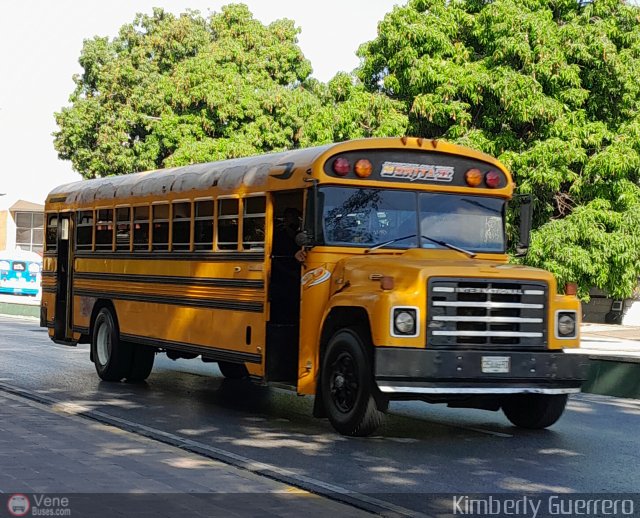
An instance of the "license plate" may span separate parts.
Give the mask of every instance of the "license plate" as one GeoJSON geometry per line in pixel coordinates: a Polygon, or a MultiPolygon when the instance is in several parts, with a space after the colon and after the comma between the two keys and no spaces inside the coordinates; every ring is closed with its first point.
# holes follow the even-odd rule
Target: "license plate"
{"type": "Polygon", "coordinates": [[[483,356],[482,359],[481,369],[483,373],[510,373],[510,357],[494,356],[483,356]]]}

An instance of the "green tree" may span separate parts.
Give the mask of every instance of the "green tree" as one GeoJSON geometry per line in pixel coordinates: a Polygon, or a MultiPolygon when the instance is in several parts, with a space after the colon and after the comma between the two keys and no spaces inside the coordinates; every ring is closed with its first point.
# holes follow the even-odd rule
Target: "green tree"
{"type": "Polygon", "coordinates": [[[298,30],[290,20],[278,20],[267,26],[254,19],[245,5],[228,5],[207,18],[192,10],[178,17],[156,8],[151,15],[138,15],[133,23],[122,26],[116,38],[98,37],[85,41],[80,58],[83,73],[74,77],[76,87],[70,98],[71,105],[55,114],[59,129],[54,135],[54,144],[60,158],[70,160],[75,170],[90,178],[283,150],[363,136],[404,134],[408,118],[401,113],[402,105],[378,93],[369,93],[356,79],[340,75],[327,86],[311,78],[311,66],[297,45],[298,30]]]}
{"type": "Polygon", "coordinates": [[[563,0],[410,0],[406,6],[394,8],[379,25],[377,38],[361,46],[359,76],[369,92],[381,92],[402,103],[409,118],[409,133],[424,137],[441,138],[469,146],[499,157],[513,172],[520,192],[534,195],[536,202],[535,223],[528,263],[551,270],[561,282],[578,281],[580,295],[587,300],[590,286],[597,286],[617,297],[630,296],[640,276],[640,83],[640,9],[618,0],[595,0],[591,3],[563,0]]]}

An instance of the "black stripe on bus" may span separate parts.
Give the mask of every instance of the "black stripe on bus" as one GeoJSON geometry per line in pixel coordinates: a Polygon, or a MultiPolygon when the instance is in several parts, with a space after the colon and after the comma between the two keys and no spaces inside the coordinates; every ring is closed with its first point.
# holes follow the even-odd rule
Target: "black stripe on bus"
{"type": "Polygon", "coordinates": [[[132,293],[110,292],[95,290],[74,289],[74,296],[83,296],[95,298],[101,298],[155,303],[173,305],[199,307],[231,310],[251,312],[263,312],[263,304],[258,302],[238,302],[215,299],[203,299],[174,296],[160,296],[132,293]]]}
{"type": "Polygon", "coordinates": [[[54,329],[55,327],[55,321],[47,321],[46,323],[46,327],[50,329],[54,329]]]}
{"type": "Polygon", "coordinates": [[[73,257],[83,259],[123,259],[132,260],[136,259],[141,260],[173,260],[188,261],[211,262],[263,262],[265,257],[263,252],[170,252],[164,251],[142,252],[110,252],[76,252],[73,257]]]}
{"type": "Polygon", "coordinates": [[[121,333],[120,338],[124,341],[137,343],[150,346],[202,355],[203,357],[220,361],[244,362],[260,364],[263,357],[259,354],[234,351],[197,345],[181,342],[165,340],[121,333]]]}
{"type": "Polygon", "coordinates": [[[42,287],[41,290],[44,293],[53,293],[53,294],[57,293],[57,288],[55,287],[42,287]]]}
{"type": "Polygon", "coordinates": [[[88,335],[90,330],[88,327],[77,326],[73,326],[72,329],[74,332],[78,332],[82,334],[88,335]]]}
{"type": "Polygon", "coordinates": [[[53,271],[42,271],[41,274],[43,278],[54,278],[57,276],[57,272],[53,271]]]}
{"type": "Polygon", "coordinates": [[[249,288],[261,289],[264,288],[264,282],[260,280],[219,278],[209,278],[151,275],[125,274],[97,273],[96,272],[74,272],[74,279],[100,280],[116,282],[134,282],[160,284],[185,285],[190,285],[212,287],[226,287],[249,288]]]}

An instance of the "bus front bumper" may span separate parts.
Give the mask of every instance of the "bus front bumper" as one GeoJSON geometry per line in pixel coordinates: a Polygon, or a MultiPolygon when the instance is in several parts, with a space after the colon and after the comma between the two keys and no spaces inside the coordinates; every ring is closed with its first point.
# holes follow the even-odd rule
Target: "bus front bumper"
{"type": "Polygon", "coordinates": [[[375,347],[375,378],[378,386],[383,393],[400,396],[414,394],[503,394],[526,393],[560,394],[578,392],[588,373],[589,361],[585,355],[551,351],[530,352],[526,351],[492,351],[436,350],[391,347],[375,347]]]}

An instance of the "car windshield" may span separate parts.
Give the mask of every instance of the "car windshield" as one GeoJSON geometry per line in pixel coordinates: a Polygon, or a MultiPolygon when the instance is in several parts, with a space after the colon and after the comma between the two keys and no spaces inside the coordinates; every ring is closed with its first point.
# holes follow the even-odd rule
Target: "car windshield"
{"type": "Polygon", "coordinates": [[[434,240],[475,252],[502,253],[505,249],[503,218],[505,203],[502,199],[480,196],[434,193],[420,193],[409,191],[335,187],[325,187],[320,190],[324,243],[330,245],[372,247],[390,241],[383,248],[447,248],[434,240]]]}

